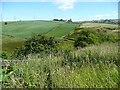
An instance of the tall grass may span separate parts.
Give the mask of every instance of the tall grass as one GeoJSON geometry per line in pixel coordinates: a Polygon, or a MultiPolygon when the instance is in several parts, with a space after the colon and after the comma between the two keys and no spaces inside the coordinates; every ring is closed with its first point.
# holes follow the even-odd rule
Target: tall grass
{"type": "Polygon", "coordinates": [[[98,46],[91,46],[84,48],[65,53],[61,53],[59,56],[55,56],[51,55],[47,56],[46,55],[42,58],[38,57],[40,55],[34,55],[29,56],[28,61],[27,63],[20,63],[12,65],[13,71],[6,76],[3,80],[3,82],[2,87],[5,88],[7,87],[12,88],[117,88],[118,86],[119,79],[118,76],[119,76],[118,72],[118,68],[116,64],[116,63],[118,59],[118,45],[114,43],[105,43],[98,46]]]}
{"type": "Polygon", "coordinates": [[[97,63],[95,64],[100,63],[109,63],[107,64],[112,63],[117,64],[118,62],[118,54],[119,56],[118,51],[118,47],[119,49],[118,43],[103,43],[105,44],[97,45],[92,45],[88,47],[77,49],[79,50],[74,50],[67,54],[67,55],[65,54],[66,57],[68,62],[70,61],[71,62],[81,62],[81,64],[87,63],[85,64],[92,63],[97,63]]]}

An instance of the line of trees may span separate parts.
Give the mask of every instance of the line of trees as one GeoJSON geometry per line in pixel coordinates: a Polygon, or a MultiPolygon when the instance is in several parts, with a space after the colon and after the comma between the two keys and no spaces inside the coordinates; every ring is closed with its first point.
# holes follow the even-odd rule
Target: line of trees
{"type": "Polygon", "coordinates": [[[67,20],[61,19],[53,19],[53,21],[59,21],[68,22],[72,22],[72,19],[67,20]]]}
{"type": "Polygon", "coordinates": [[[115,19],[107,19],[103,20],[98,20],[86,21],[83,22],[89,22],[92,23],[90,22],[95,23],[100,23],[113,24],[119,24],[119,20],[115,19]]]}

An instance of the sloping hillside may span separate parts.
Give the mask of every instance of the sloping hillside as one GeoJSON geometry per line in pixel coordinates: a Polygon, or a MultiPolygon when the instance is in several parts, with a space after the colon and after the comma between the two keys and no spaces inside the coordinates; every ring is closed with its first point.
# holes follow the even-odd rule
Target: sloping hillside
{"type": "Polygon", "coordinates": [[[8,22],[8,24],[6,25],[3,24],[3,29],[2,27],[3,34],[10,35],[14,37],[24,38],[28,38],[31,37],[32,34],[45,34],[49,36],[61,37],[62,36],[74,30],[74,29],[78,24],[69,23],[63,22],[58,22],[48,21],[44,21],[38,20],[40,21],[24,21],[12,22],[8,22]]]}
{"type": "Polygon", "coordinates": [[[71,32],[72,31],[74,31],[75,27],[76,27],[80,24],[62,22],[48,21],[36,20],[38,21],[21,21],[11,22],[7,22],[6,26],[5,23],[3,23],[2,28],[2,44],[3,48],[1,49],[4,51],[8,51],[6,52],[12,53],[15,48],[22,46],[23,43],[26,38],[29,38],[34,35],[39,34],[50,36],[55,36],[53,37],[59,38],[71,32]]]}

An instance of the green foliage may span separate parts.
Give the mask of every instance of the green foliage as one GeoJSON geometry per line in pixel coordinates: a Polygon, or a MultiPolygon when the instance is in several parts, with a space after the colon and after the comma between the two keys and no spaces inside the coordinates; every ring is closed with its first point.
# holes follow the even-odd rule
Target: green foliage
{"type": "Polygon", "coordinates": [[[98,32],[97,35],[101,43],[102,42],[116,42],[120,40],[118,34],[110,33],[98,32]]]}
{"type": "Polygon", "coordinates": [[[0,83],[2,81],[3,77],[2,73],[3,71],[1,66],[0,69],[0,83]]]}
{"type": "Polygon", "coordinates": [[[51,57],[48,55],[44,54],[44,57],[39,59],[37,55],[33,55],[31,56],[27,59],[28,63],[24,63],[20,62],[13,65],[11,66],[13,67],[12,72],[8,74],[8,77],[4,80],[3,81],[2,87],[5,88],[15,88],[13,87],[20,88],[50,88],[48,89],[55,88],[116,88],[118,87],[119,77],[118,69],[119,69],[115,63],[118,58],[118,45],[114,43],[105,43],[98,46],[96,45],[91,46],[93,47],[87,47],[76,50],[76,49],[70,52],[66,52],[62,53],[57,56],[53,56],[51,57]],[[6,79],[10,77],[12,79],[6,79]],[[67,56],[63,56],[63,54],[65,55],[67,56]],[[69,53],[69,57],[68,55],[69,53]],[[64,62],[64,66],[63,64],[64,62]]]}
{"type": "Polygon", "coordinates": [[[26,41],[22,47],[23,48],[17,48],[14,53],[12,57],[15,58],[23,59],[23,57],[27,57],[27,55],[32,54],[42,53],[46,53],[47,54],[52,52],[58,49],[56,48],[58,47],[56,47],[58,43],[59,42],[52,37],[46,37],[41,35],[37,35],[35,36],[34,36],[26,41]]]}
{"type": "MultiPolygon", "coordinates": [[[[74,32],[71,36],[75,38],[75,41],[74,46],[77,47],[82,47],[82,48],[91,44],[96,44],[104,42],[116,42],[120,40],[120,38],[119,38],[117,33],[109,32],[106,31],[105,33],[103,29],[103,31],[101,30],[102,31],[98,30],[99,31],[92,29],[94,30],[90,29],[91,30],[87,29],[83,30],[85,29],[81,30],[79,31],[81,32],[74,32]]],[[[70,39],[70,36],[69,37],[70,39]]]]}
{"type": "Polygon", "coordinates": [[[82,31],[79,33],[79,37],[75,40],[74,46],[77,47],[82,47],[82,48],[90,44],[96,44],[98,41],[98,37],[93,33],[95,32],[87,31],[82,31]]]}
{"type": "Polygon", "coordinates": [[[7,22],[5,22],[5,25],[7,25],[7,22]]]}
{"type": "Polygon", "coordinates": [[[2,49],[5,50],[11,55],[12,52],[13,54],[14,49],[18,47],[20,47],[24,44],[23,43],[26,39],[27,38],[31,38],[32,36],[33,31],[35,35],[36,34],[39,34],[51,37],[51,36],[57,38],[59,38],[66,35],[67,34],[72,31],[74,31],[74,28],[80,24],[78,23],[72,23],[60,22],[46,21],[38,20],[36,21],[23,21],[19,22],[21,21],[15,22],[9,22],[9,24],[5,25],[2,26],[2,47],[3,45],[2,49]]]}
{"type": "Polygon", "coordinates": [[[106,63],[110,64],[108,63],[113,63],[117,65],[119,57],[118,59],[118,48],[117,44],[119,43],[113,44],[115,43],[109,43],[111,45],[108,45],[108,43],[103,43],[105,44],[103,44],[96,46],[95,45],[83,48],[76,50],[74,50],[70,52],[65,53],[64,58],[65,58],[65,62],[63,63],[71,64],[71,67],[73,63],[75,63],[79,65],[80,66],[84,64],[88,65],[86,64],[90,63],[94,63],[95,64],[100,63],[104,64],[102,63],[106,63]]]}
{"type": "MultiPolygon", "coordinates": [[[[47,89],[56,88],[116,88],[119,81],[119,76],[118,71],[119,67],[117,67],[118,63],[118,45],[114,43],[105,43],[101,45],[98,46],[94,44],[105,42],[107,41],[112,42],[116,42],[118,39],[117,35],[109,34],[106,32],[87,30],[85,32],[84,28],[76,28],[75,32],[77,33],[75,43],[74,42],[74,38],[72,42],[64,41],[65,42],[61,41],[60,45],[53,37],[49,37],[38,35],[34,36],[26,41],[23,46],[23,47],[16,49],[16,50],[13,55],[13,58],[22,59],[27,61],[27,63],[20,62],[10,66],[11,67],[5,67],[8,69],[2,71],[6,74],[8,75],[4,78],[3,77],[2,86],[4,88],[49,88],[47,89]],[[75,47],[85,47],[76,49],[72,47],[73,43],[75,47]],[[80,29],[84,30],[83,31],[77,32],[80,29]],[[88,45],[92,45],[89,48],[88,45]]],[[[34,32],[42,31],[41,32],[47,35],[51,35],[62,36],[72,29],[73,26],[70,24],[64,24],[56,25],[54,21],[54,24],[58,27],[52,27],[48,24],[47,26],[45,23],[47,22],[44,22],[44,26],[42,24],[42,27],[47,28],[48,31],[44,31],[37,29],[39,30],[34,32]]],[[[22,30],[25,30],[25,33],[18,33],[19,31],[22,32],[21,28],[15,29],[16,33],[9,32],[8,30],[4,30],[4,34],[6,31],[10,34],[15,34],[15,36],[26,37],[30,36],[29,30],[34,30],[35,27],[39,28],[39,25],[34,27],[36,24],[34,21],[34,24],[27,24],[33,26],[32,29],[28,29],[26,30],[27,25],[24,26],[22,30]]],[[[18,22],[21,23],[27,23],[25,22],[18,22]]],[[[18,23],[14,23],[15,26],[18,23]]],[[[4,29],[7,27],[8,29],[8,24],[4,29]]]]}
{"type": "Polygon", "coordinates": [[[70,19],[67,21],[68,23],[72,22],[72,19],[70,19]]]}
{"type": "Polygon", "coordinates": [[[4,76],[6,73],[6,75],[13,71],[13,67],[12,66],[8,66],[6,70],[4,71],[3,72],[4,76]]]}
{"type": "Polygon", "coordinates": [[[0,56],[2,59],[8,59],[7,53],[6,52],[2,52],[0,56]]]}

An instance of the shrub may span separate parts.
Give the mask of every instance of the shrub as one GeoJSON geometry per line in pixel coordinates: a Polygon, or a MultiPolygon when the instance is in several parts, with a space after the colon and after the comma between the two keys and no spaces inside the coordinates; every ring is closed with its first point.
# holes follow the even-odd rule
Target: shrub
{"type": "Polygon", "coordinates": [[[77,47],[82,47],[82,48],[90,44],[96,44],[98,42],[98,38],[95,34],[94,32],[90,31],[82,31],[79,33],[79,37],[75,40],[74,46],[77,47]]]}
{"type": "Polygon", "coordinates": [[[120,40],[118,36],[118,34],[112,33],[107,33],[106,31],[106,34],[104,30],[92,31],[94,30],[81,30],[80,32],[74,33],[76,37],[76,39],[74,43],[74,47],[82,47],[82,48],[89,45],[90,44],[96,44],[104,42],[116,42],[120,40]]]}
{"type": "Polygon", "coordinates": [[[6,52],[2,52],[0,56],[2,59],[8,59],[7,53],[6,52]]]}
{"type": "Polygon", "coordinates": [[[119,41],[119,38],[117,34],[116,35],[112,33],[110,34],[102,32],[99,32],[97,35],[100,41],[100,42],[104,42],[108,41],[111,42],[115,42],[119,41]]]}
{"type": "Polygon", "coordinates": [[[47,37],[39,35],[35,35],[37,36],[34,36],[25,42],[23,46],[21,47],[23,48],[17,48],[12,56],[14,58],[23,59],[24,56],[25,58],[30,54],[44,53],[48,54],[46,53],[50,53],[57,50],[57,45],[58,41],[57,41],[52,37],[47,37]]]}
{"type": "Polygon", "coordinates": [[[5,25],[7,25],[7,22],[5,22],[5,25]]]}

